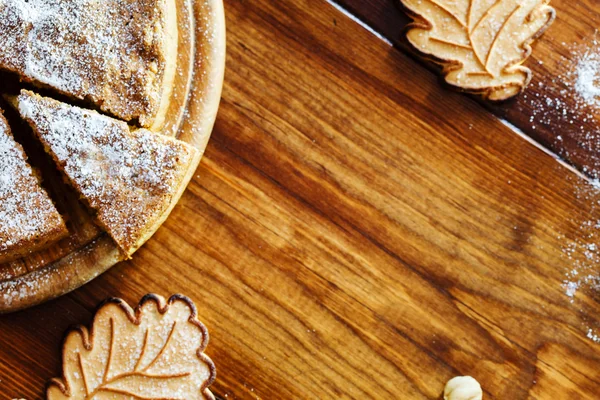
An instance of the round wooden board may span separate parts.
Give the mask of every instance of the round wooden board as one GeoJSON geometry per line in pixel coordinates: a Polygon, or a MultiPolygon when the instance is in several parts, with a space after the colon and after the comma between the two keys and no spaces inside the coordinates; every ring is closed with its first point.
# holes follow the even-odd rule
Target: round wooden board
{"type": "MultiPolygon", "coordinates": [[[[178,46],[177,70],[167,118],[163,131],[193,145],[203,153],[209,139],[215,120],[220,99],[225,67],[225,20],[222,0],[173,0],[177,7],[178,46]]],[[[79,233],[80,237],[64,241],[40,255],[35,254],[15,263],[0,265],[0,313],[6,313],[30,307],[60,296],[79,287],[93,279],[123,259],[115,243],[104,233],[88,228],[79,233]],[[86,242],[77,248],[69,247],[80,242],[86,242]],[[60,258],[52,259],[56,254],[60,254],[60,258]]],[[[74,220],[80,217],[71,216],[74,220]]]]}

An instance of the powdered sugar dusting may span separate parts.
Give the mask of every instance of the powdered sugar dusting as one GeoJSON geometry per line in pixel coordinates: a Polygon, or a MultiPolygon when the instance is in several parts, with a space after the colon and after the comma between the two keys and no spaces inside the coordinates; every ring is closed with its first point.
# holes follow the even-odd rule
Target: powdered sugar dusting
{"type": "MultiPolygon", "coordinates": [[[[582,100],[587,104],[594,107],[600,107],[600,52],[592,50],[588,50],[580,59],[576,67],[575,74],[576,78],[575,83],[575,89],[582,100]]],[[[596,41],[594,41],[594,47],[598,47],[596,41]]]]}
{"type": "Polygon", "coordinates": [[[27,162],[22,147],[14,141],[4,118],[0,114],[0,257],[4,253],[8,253],[21,246],[27,245],[31,246],[61,234],[65,229],[61,218],[47,194],[38,184],[37,180],[27,162]]]}
{"type": "Polygon", "coordinates": [[[102,109],[128,121],[138,118],[144,123],[155,115],[159,105],[162,81],[165,65],[163,43],[166,34],[164,11],[167,5],[166,0],[149,0],[129,1],[107,0],[0,0],[0,67],[18,73],[35,82],[47,85],[65,94],[81,99],[89,99],[98,104],[102,109]]]}
{"type": "MultiPolygon", "coordinates": [[[[13,280],[0,282],[0,295],[2,302],[9,307],[15,303],[19,303],[26,300],[38,292],[40,288],[47,285],[53,281],[52,277],[44,270],[37,270],[29,274],[27,279],[20,278],[13,280]]],[[[50,271],[52,275],[56,275],[60,273],[60,271],[55,269],[50,271]]]]}
{"type": "Polygon", "coordinates": [[[131,131],[126,123],[89,111],[24,91],[19,97],[19,110],[22,116],[32,124],[37,135],[74,186],[98,215],[98,219],[113,238],[127,253],[135,247],[138,241],[159,218],[170,204],[196,152],[192,147],[180,141],[142,129],[131,131]]]}
{"type": "MultiPolygon", "coordinates": [[[[600,216],[600,148],[600,121],[597,116],[600,109],[600,44],[595,40],[590,40],[587,45],[573,44],[574,52],[561,60],[558,65],[565,68],[564,72],[557,74],[551,85],[540,82],[544,89],[523,96],[530,110],[530,123],[533,130],[541,126],[555,134],[554,147],[562,158],[580,165],[582,171],[591,178],[588,182],[578,178],[575,188],[575,195],[585,203],[590,205],[590,209],[585,211],[588,217],[582,221],[577,220],[577,230],[574,237],[559,237],[565,244],[562,250],[566,264],[564,279],[562,283],[565,296],[572,304],[584,307],[577,297],[600,294],[600,216]]],[[[596,320],[584,321],[587,338],[600,342],[600,322],[596,320]]]]}
{"type": "MultiPolygon", "coordinates": [[[[563,249],[564,258],[568,260],[567,269],[563,283],[563,289],[570,302],[574,304],[578,304],[583,307],[582,303],[577,302],[579,296],[597,296],[600,292],[600,216],[600,191],[595,183],[585,185],[580,183],[576,188],[576,195],[587,204],[591,204],[591,209],[587,210],[590,217],[579,224],[575,238],[560,237],[566,243],[563,249]]],[[[584,321],[588,338],[599,342],[600,328],[599,321],[595,320],[584,321]]]]}

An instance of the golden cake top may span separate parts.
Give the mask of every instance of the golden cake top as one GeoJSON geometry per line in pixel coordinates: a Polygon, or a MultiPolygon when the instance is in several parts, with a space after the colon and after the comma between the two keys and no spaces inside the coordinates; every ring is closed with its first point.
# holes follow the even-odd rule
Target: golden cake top
{"type": "Polygon", "coordinates": [[[191,173],[188,168],[199,154],[194,148],[181,141],[143,129],[133,130],[125,123],[92,111],[73,106],[48,98],[44,98],[27,91],[23,91],[17,100],[19,110],[23,118],[31,124],[40,140],[73,185],[92,209],[96,211],[99,221],[127,256],[137,249],[154,231],[166,216],[166,212],[179,195],[191,173]]]}
{"type": "Polygon", "coordinates": [[[0,260],[5,261],[13,255],[21,255],[57,239],[67,233],[63,220],[45,191],[41,188],[31,168],[27,163],[27,159],[21,146],[14,139],[4,118],[0,113],[0,260]]]}
{"type": "Polygon", "coordinates": [[[101,109],[126,121],[139,120],[142,126],[152,126],[161,106],[161,96],[165,95],[162,84],[170,86],[172,82],[165,82],[167,47],[172,45],[169,41],[176,32],[169,25],[174,25],[167,13],[175,12],[167,0],[139,0],[133,1],[111,0],[0,0],[0,67],[17,73],[26,80],[47,86],[73,97],[90,101],[101,109]]]}

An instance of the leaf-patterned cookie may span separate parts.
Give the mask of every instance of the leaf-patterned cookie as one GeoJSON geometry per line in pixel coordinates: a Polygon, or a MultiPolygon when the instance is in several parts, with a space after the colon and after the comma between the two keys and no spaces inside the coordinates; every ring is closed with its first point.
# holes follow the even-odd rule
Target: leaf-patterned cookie
{"type": "Polygon", "coordinates": [[[168,301],[159,296],[150,294],[144,297],[134,311],[121,299],[110,299],[103,303],[96,313],[91,330],[79,326],[68,333],[63,344],[63,378],[50,380],[47,390],[47,400],[68,399],[72,400],[113,399],[182,399],[215,399],[207,387],[214,381],[216,374],[214,364],[203,352],[208,342],[208,332],[202,323],[198,321],[196,309],[191,300],[179,295],[172,296],[168,301]]]}
{"type": "Polygon", "coordinates": [[[555,15],[554,9],[548,5],[549,0],[400,0],[414,20],[407,28],[407,39],[422,55],[442,65],[446,81],[450,84],[467,91],[481,94],[485,98],[492,100],[504,100],[517,94],[525,88],[531,79],[531,70],[521,65],[531,53],[530,44],[545,31],[554,19],[555,15]]]}

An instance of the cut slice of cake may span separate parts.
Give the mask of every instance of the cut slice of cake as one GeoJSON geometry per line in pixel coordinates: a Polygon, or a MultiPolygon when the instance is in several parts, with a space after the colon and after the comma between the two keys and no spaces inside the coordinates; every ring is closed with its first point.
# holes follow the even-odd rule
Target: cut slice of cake
{"type": "Polygon", "coordinates": [[[8,262],[44,248],[66,236],[68,232],[64,222],[48,195],[41,186],[31,167],[27,164],[27,158],[22,148],[14,139],[11,133],[7,122],[0,111],[0,263],[8,262]]]}
{"type": "Polygon", "coordinates": [[[142,126],[157,130],[161,128],[168,108],[176,67],[178,32],[175,0],[0,0],[0,68],[17,74],[24,80],[42,87],[51,88],[67,96],[91,102],[100,109],[125,121],[138,121],[142,126]]]}
{"type": "Polygon", "coordinates": [[[178,200],[190,180],[199,161],[200,153],[193,147],[179,140],[143,129],[132,129],[125,122],[32,93],[24,90],[20,95],[12,100],[24,119],[29,122],[37,136],[69,181],[88,205],[96,212],[99,223],[112,237],[127,258],[148,239],[166,218],[178,200]]]}

